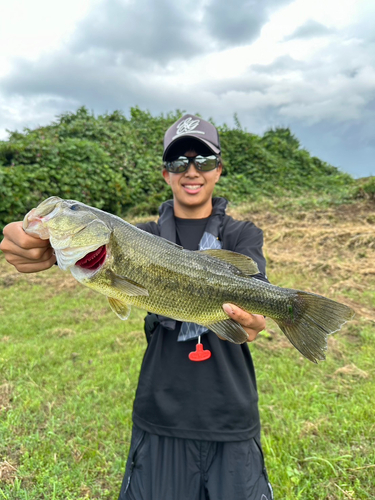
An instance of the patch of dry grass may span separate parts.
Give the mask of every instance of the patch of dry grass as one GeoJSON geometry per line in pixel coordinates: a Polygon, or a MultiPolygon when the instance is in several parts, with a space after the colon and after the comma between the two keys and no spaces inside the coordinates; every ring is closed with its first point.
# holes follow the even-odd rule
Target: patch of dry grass
{"type": "Polygon", "coordinates": [[[7,484],[13,484],[13,482],[16,476],[17,470],[17,468],[13,465],[7,461],[5,460],[6,461],[0,462],[0,486],[2,482],[3,483],[7,484]]]}
{"type": "Polygon", "coordinates": [[[9,382],[4,382],[0,387],[0,413],[9,409],[10,407],[11,398],[12,390],[12,386],[9,382]]]}
{"type": "Polygon", "coordinates": [[[264,231],[264,247],[268,265],[269,273],[278,279],[289,272],[303,276],[311,291],[322,294],[326,293],[354,308],[360,316],[375,322],[375,313],[374,309],[344,295],[344,291],[352,291],[361,294],[367,290],[372,289],[375,276],[375,232],[374,203],[361,203],[309,211],[284,212],[271,210],[250,212],[243,209],[231,210],[233,216],[252,221],[264,231]]]}

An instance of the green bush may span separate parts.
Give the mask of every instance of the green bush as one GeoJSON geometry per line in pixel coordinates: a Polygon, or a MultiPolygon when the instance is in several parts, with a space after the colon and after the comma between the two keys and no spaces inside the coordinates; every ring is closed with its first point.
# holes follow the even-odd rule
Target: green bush
{"type": "Polygon", "coordinates": [[[356,188],[355,193],[355,197],[358,198],[367,199],[375,201],[375,177],[369,177],[371,178],[367,178],[356,188]]]}
{"type": "Polygon", "coordinates": [[[0,149],[0,198],[0,223],[6,223],[19,218],[42,200],[50,196],[55,195],[65,198],[76,199],[88,204],[94,204],[100,208],[105,208],[117,214],[122,212],[122,203],[130,198],[121,172],[112,168],[109,155],[98,144],[84,139],[74,138],[67,138],[62,142],[57,139],[31,133],[24,137],[22,141],[2,143],[0,149]]]}
{"type": "MultiPolygon", "coordinates": [[[[23,217],[26,212],[46,198],[53,195],[78,200],[120,215],[130,212],[134,214],[156,213],[158,206],[172,195],[161,175],[161,169],[164,133],[171,124],[182,115],[181,111],[155,117],[137,107],[131,108],[129,119],[118,111],[96,117],[83,107],[74,112],[61,115],[51,125],[21,132],[12,132],[8,141],[0,141],[0,226],[23,217]]],[[[237,118],[235,130],[225,126],[219,127],[224,165],[223,175],[215,193],[235,202],[248,201],[259,195],[273,196],[278,193],[290,193],[297,196],[307,190],[327,192],[352,184],[353,179],[348,175],[314,157],[304,150],[287,127],[268,131],[261,137],[242,130],[237,118]]]]}

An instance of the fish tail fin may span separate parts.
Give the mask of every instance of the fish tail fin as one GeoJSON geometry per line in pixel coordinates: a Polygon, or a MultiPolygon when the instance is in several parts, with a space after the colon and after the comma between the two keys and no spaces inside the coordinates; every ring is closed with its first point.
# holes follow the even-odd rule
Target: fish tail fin
{"type": "Polygon", "coordinates": [[[327,336],[339,330],[348,321],[354,316],[354,311],[349,307],[345,305],[318,295],[312,294],[306,292],[296,291],[295,297],[293,303],[289,305],[289,315],[288,320],[274,319],[288,339],[301,354],[311,361],[315,363],[321,360],[325,360],[325,352],[327,349],[327,336]]]}

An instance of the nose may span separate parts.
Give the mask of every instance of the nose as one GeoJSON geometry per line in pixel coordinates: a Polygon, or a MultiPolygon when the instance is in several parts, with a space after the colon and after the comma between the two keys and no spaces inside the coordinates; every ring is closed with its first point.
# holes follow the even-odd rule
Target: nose
{"type": "Polygon", "coordinates": [[[198,176],[199,174],[199,172],[196,167],[194,161],[194,159],[191,159],[189,162],[187,169],[185,173],[186,176],[198,176]]]}

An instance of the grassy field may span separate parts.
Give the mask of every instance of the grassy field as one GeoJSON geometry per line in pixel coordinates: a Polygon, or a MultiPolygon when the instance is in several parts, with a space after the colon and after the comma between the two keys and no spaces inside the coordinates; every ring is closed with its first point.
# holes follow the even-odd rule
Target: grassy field
{"type": "MultiPolygon", "coordinates": [[[[264,229],[269,279],[275,284],[317,292],[350,305],[356,310],[356,318],[330,339],[326,362],[315,365],[302,358],[270,320],[266,329],[250,347],[257,371],[263,432],[262,436],[267,465],[276,499],[291,500],[375,499],[375,417],[374,410],[375,374],[375,207],[365,202],[346,206],[319,208],[319,203],[293,202],[238,207],[231,212],[238,218],[249,218],[264,229]]],[[[140,365],[146,344],[142,328],[143,312],[133,310],[129,320],[123,323],[109,310],[105,298],[83,287],[57,268],[35,275],[20,275],[0,257],[0,498],[18,500],[117,499],[130,439],[132,403],[140,365]]]]}

